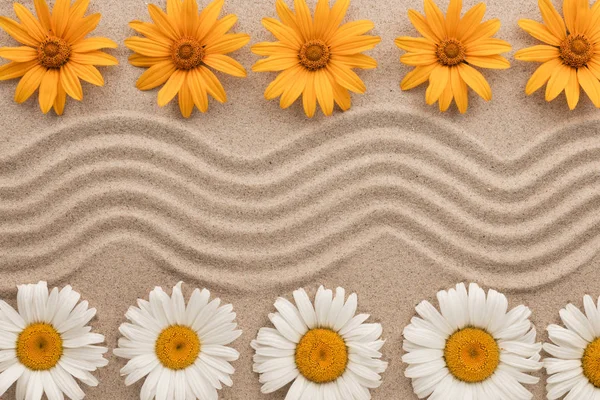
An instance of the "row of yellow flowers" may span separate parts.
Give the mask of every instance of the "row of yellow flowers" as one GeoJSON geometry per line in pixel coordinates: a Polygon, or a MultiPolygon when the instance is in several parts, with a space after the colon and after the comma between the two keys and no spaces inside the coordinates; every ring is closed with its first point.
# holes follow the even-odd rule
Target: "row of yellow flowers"
{"type": "MultiPolygon", "coordinates": [[[[276,10],[280,20],[265,17],[262,22],[278,41],[254,44],[251,51],[266,58],[259,60],[251,69],[257,72],[275,71],[280,73],[264,92],[267,99],[280,98],[280,108],[288,108],[301,97],[307,117],[314,116],[318,104],[325,115],[332,115],[336,103],[342,111],[351,108],[351,93],[364,93],[367,87],[353,69],[376,69],[377,61],[362,53],[375,48],[381,37],[366,34],[374,28],[373,22],[365,20],[343,23],[351,0],[337,0],[331,8],[328,0],[318,0],[312,13],[304,0],[294,0],[293,12],[283,0],[276,0],[276,10]]],[[[130,27],[142,35],[125,39],[125,45],[135,53],[128,60],[134,66],[148,68],[137,81],[137,89],[149,90],[162,86],[158,94],[158,104],[163,107],[177,96],[182,115],[188,118],[195,107],[206,113],[209,96],[222,103],[227,100],[226,92],[213,70],[243,78],[248,74],[241,64],[227,55],[245,46],[251,37],[242,33],[228,33],[238,19],[235,15],[220,16],[225,0],[215,0],[200,12],[196,0],[167,0],[166,12],[151,3],[148,8],[152,22],[132,21],[130,27]]],[[[0,26],[24,47],[0,47],[0,56],[11,61],[0,67],[0,80],[21,78],[15,93],[15,102],[24,103],[39,87],[39,105],[44,114],[53,108],[59,116],[63,113],[67,96],[79,101],[83,99],[82,80],[102,87],[104,79],[96,67],[118,65],[117,59],[101,50],[118,46],[112,40],[98,37],[86,38],[100,22],[101,14],[85,15],[90,0],[57,0],[51,13],[45,0],[33,0],[37,18],[23,5],[16,3],[14,9],[19,21],[0,16],[0,26]]],[[[454,100],[461,114],[468,109],[468,87],[488,102],[492,97],[491,88],[484,76],[475,68],[505,69],[511,66],[501,54],[511,50],[510,43],[493,37],[502,25],[498,19],[482,22],[486,6],[480,3],[462,15],[462,0],[451,0],[445,16],[433,0],[424,0],[425,15],[410,9],[407,15],[422,37],[398,37],[394,43],[406,52],[400,59],[402,63],[416,67],[401,81],[401,89],[408,90],[427,82],[426,101],[429,105],[438,102],[441,111],[447,111],[454,100]]],[[[546,84],[546,100],[551,101],[564,91],[570,109],[574,109],[579,101],[581,86],[596,107],[600,107],[600,1],[590,7],[588,0],[564,0],[562,17],[549,0],[538,0],[544,24],[526,19],[518,21],[521,28],[545,43],[517,51],[515,59],[542,63],[527,83],[526,93],[531,94],[546,84]]]]}

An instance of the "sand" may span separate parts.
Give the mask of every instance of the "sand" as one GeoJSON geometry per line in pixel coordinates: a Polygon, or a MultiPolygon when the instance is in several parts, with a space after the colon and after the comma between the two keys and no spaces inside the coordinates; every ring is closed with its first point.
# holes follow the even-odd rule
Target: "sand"
{"type": "MultiPolygon", "coordinates": [[[[183,121],[175,101],[161,110],[156,104],[156,91],[140,93],[133,85],[142,70],[126,64],[129,51],[123,46],[112,52],[122,62],[119,67],[102,69],[107,85],[101,89],[84,84],[84,103],[69,100],[63,118],[39,113],[37,97],[20,106],[12,101],[17,81],[0,82],[0,296],[14,305],[17,284],[47,280],[52,287],[70,284],[99,311],[93,329],[106,335],[108,346],[114,349],[126,309],[158,284],[167,290],[183,279],[186,295],[195,287],[209,287],[213,294],[234,305],[243,335],[233,346],[240,351],[233,387],[220,392],[223,399],[284,399],[285,391],[266,396],[260,394],[258,378],[252,371],[250,341],[267,321],[278,295],[290,298],[295,287],[306,287],[312,294],[320,284],[359,293],[359,309],[384,326],[384,358],[391,363],[380,389],[373,391],[373,399],[414,399],[409,380],[403,377],[401,330],[414,314],[414,305],[463,280],[506,291],[511,306],[526,304],[534,310],[532,318],[543,340],[546,325],[559,322],[558,310],[570,301],[581,307],[583,294],[599,296],[600,188],[600,158],[599,113],[585,96],[576,111],[569,112],[563,96],[547,105],[541,91],[528,98],[522,92],[536,65],[514,61],[511,71],[485,71],[495,96],[488,104],[471,93],[469,114],[445,113],[424,104],[424,88],[401,93],[398,81],[410,69],[399,64],[393,39],[400,35],[416,35],[406,16],[408,6],[422,10],[421,2],[353,0],[348,19],[372,18],[383,41],[371,54],[381,63],[377,70],[360,72],[369,89],[365,95],[353,97],[353,109],[327,118],[306,119],[299,104],[280,111],[277,101],[265,101],[261,93],[276,74],[252,73],[244,80],[220,75],[230,100],[225,106],[212,101],[209,113],[183,121]]],[[[97,33],[121,42],[133,33],[126,25],[132,19],[148,19],[145,0],[105,0],[92,2],[91,11],[104,14],[97,33]]],[[[535,0],[489,0],[486,18],[501,18],[503,27],[497,36],[511,42],[516,49],[537,43],[517,27],[518,17],[540,19],[535,0]]],[[[274,1],[229,0],[224,10],[241,18],[234,31],[250,33],[254,43],[272,38],[260,25],[261,16],[275,16],[274,1]]],[[[126,362],[109,354],[110,364],[98,373],[102,385],[86,389],[87,400],[138,399],[140,384],[126,388],[118,371],[126,362]]],[[[235,55],[248,69],[257,58],[246,46],[235,55]]],[[[0,2],[0,15],[14,16],[9,0],[0,2]]],[[[544,399],[544,373],[541,383],[532,388],[536,399],[544,399]]],[[[0,44],[13,46],[12,40],[0,32],[0,44]]],[[[32,10],[33,0],[22,0],[32,10]]],[[[477,1],[464,0],[466,8],[477,1]]]]}

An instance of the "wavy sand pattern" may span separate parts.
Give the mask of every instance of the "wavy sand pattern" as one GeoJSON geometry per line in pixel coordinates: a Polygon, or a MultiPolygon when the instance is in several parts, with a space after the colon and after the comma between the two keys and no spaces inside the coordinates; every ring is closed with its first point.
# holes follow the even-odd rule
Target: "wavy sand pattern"
{"type": "Polygon", "coordinates": [[[217,283],[225,277],[241,290],[274,284],[265,279],[275,269],[282,273],[282,282],[294,283],[306,274],[324,269],[385,234],[406,242],[447,269],[467,278],[474,275],[496,287],[524,289],[553,282],[593,258],[600,243],[600,177],[599,173],[600,141],[592,122],[583,123],[575,140],[564,132],[574,127],[567,127],[542,135],[535,143],[509,159],[501,159],[478,142],[437,122],[396,109],[379,109],[352,113],[314,129],[307,129],[275,150],[249,159],[224,153],[205,143],[193,132],[171,127],[166,120],[122,112],[91,117],[45,132],[36,142],[0,158],[0,262],[6,270],[18,271],[24,265],[65,276],[75,270],[89,257],[107,244],[129,240],[183,273],[200,269],[217,283]],[[128,134],[111,135],[118,128],[128,134]]]}

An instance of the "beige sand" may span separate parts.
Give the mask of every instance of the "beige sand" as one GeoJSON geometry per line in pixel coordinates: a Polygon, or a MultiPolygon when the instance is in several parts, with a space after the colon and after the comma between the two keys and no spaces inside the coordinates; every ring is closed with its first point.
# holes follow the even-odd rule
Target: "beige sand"
{"type": "MultiPolygon", "coordinates": [[[[69,101],[64,117],[42,116],[34,99],[21,106],[11,102],[17,81],[0,83],[0,224],[0,295],[14,304],[16,284],[46,279],[53,285],[71,284],[99,311],[93,327],[106,335],[109,348],[116,346],[118,327],[128,306],[160,284],[166,289],[184,279],[188,295],[194,286],[211,288],[213,294],[234,305],[244,334],[234,345],[241,353],[232,388],[221,391],[222,399],[284,399],[285,391],[263,397],[252,369],[250,341],[264,324],[277,295],[289,296],[296,287],[342,286],[359,294],[359,308],[384,325],[384,357],[391,363],[381,388],[373,392],[374,399],[413,399],[410,383],[402,374],[401,332],[421,298],[434,300],[436,291],[464,280],[507,291],[512,307],[522,302],[534,309],[533,320],[542,335],[547,324],[558,322],[558,310],[569,300],[580,306],[583,294],[600,295],[597,252],[600,240],[600,144],[598,113],[586,97],[575,112],[569,112],[563,97],[547,105],[541,92],[527,99],[522,90],[535,65],[516,62],[510,71],[486,71],[495,99],[488,104],[473,95],[466,117],[453,111],[443,115],[424,104],[424,87],[404,94],[397,85],[408,69],[398,63],[399,52],[392,42],[397,35],[416,35],[405,16],[409,6],[423,10],[420,2],[409,0],[386,1],[353,0],[349,19],[371,18],[384,42],[371,54],[380,61],[379,69],[360,73],[369,88],[366,95],[353,97],[354,105],[349,113],[306,120],[299,104],[284,112],[261,96],[274,74],[252,74],[245,80],[221,76],[230,100],[226,105],[211,103],[210,113],[183,120],[175,103],[159,110],[155,92],[141,93],[133,85],[142,70],[127,64],[128,49],[114,50],[122,66],[103,70],[108,85],[101,89],[85,85],[85,102],[69,101]]],[[[132,34],[126,23],[134,19],[148,19],[145,0],[105,0],[92,2],[91,11],[104,14],[97,34],[120,41],[132,34]]],[[[515,25],[519,17],[540,19],[535,0],[488,0],[487,18],[500,17],[504,25],[498,36],[519,48],[536,43],[515,25]]],[[[241,17],[235,30],[252,34],[252,43],[272,39],[259,23],[262,16],[275,16],[274,1],[228,0],[225,11],[241,17]]],[[[102,385],[87,390],[89,400],[138,399],[140,384],[126,388],[118,372],[125,362],[110,355],[110,365],[99,373],[102,385]]],[[[257,58],[246,47],[236,56],[248,69],[257,58]]],[[[14,16],[10,1],[1,1],[0,15],[14,16]]],[[[536,400],[544,398],[544,382],[533,388],[536,400]]],[[[12,41],[2,32],[0,45],[13,45],[12,41]]],[[[464,0],[465,6],[474,6],[476,0],[464,0]]],[[[22,0],[32,10],[32,0],[22,0]]]]}

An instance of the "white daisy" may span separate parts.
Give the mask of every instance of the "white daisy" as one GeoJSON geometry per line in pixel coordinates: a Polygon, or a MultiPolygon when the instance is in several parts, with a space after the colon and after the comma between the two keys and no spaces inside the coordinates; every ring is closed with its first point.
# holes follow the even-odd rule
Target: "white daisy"
{"type": "Polygon", "coordinates": [[[441,313],[429,302],[423,300],[415,309],[420,317],[413,317],[410,324],[404,330],[403,348],[406,352],[402,360],[409,365],[405,371],[405,376],[412,379],[413,388],[418,398],[441,399],[503,400],[532,399],[532,394],[521,384],[536,384],[540,379],[527,373],[541,369],[540,353],[542,345],[535,342],[537,332],[529,319],[531,312],[528,307],[520,305],[507,312],[508,302],[504,295],[490,289],[487,295],[478,285],[471,283],[468,292],[462,282],[453,289],[436,293],[441,313]]]}
{"type": "Polygon", "coordinates": [[[234,369],[229,362],[237,360],[240,356],[237,351],[227,346],[238,338],[241,334],[234,322],[236,315],[231,304],[221,306],[219,297],[210,301],[210,291],[195,289],[186,307],[180,282],[173,288],[171,298],[160,287],[156,287],[149,295],[149,301],[138,299],[138,307],[131,306],[125,315],[131,323],[123,323],[119,329],[124,338],[119,339],[118,348],[113,351],[115,355],[131,360],[121,370],[121,375],[126,375],[125,384],[129,386],[146,377],[141,389],[140,399],[181,400],[199,399],[210,400],[218,398],[217,390],[222,388],[222,384],[229,386],[233,384],[230,375],[234,373],[234,369]]]}
{"type": "Polygon", "coordinates": [[[543,347],[545,351],[555,357],[544,359],[544,365],[549,375],[547,382],[547,399],[557,399],[565,395],[564,400],[587,400],[600,399],[600,298],[597,306],[589,295],[585,295],[583,300],[585,316],[578,308],[571,304],[560,310],[560,317],[566,328],[553,324],[547,328],[549,338],[553,343],[545,343],[543,347]]]}
{"type": "Polygon", "coordinates": [[[381,360],[380,350],[384,343],[380,338],[382,331],[381,324],[365,324],[370,315],[362,314],[354,316],[357,308],[357,295],[352,293],[345,302],[345,290],[338,287],[334,297],[331,290],[326,290],[321,286],[317,291],[314,307],[305,291],[301,289],[294,291],[293,295],[296,305],[283,298],[278,298],[274,305],[279,312],[268,315],[275,328],[261,328],[256,339],[250,344],[256,351],[254,358],[254,371],[260,374],[261,389],[262,393],[271,393],[293,381],[285,400],[334,400],[371,399],[370,389],[379,387],[381,383],[381,374],[387,369],[387,363],[381,360]]]}
{"type": "Polygon", "coordinates": [[[44,393],[49,400],[62,400],[66,396],[73,400],[83,399],[85,395],[74,378],[90,386],[98,386],[98,380],[90,373],[101,367],[106,366],[108,362],[102,355],[107,352],[107,348],[94,345],[104,342],[104,335],[91,332],[91,327],[85,325],[96,315],[96,309],[88,309],[88,301],[79,302],[81,296],[68,285],[59,291],[56,287],[49,293],[46,281],[37,284],[19,285],[17,297],[18,312],[5,302],[0,299],[0,395],[3,395],[16,381],[16,400],[41,399],[44,393]]]}

